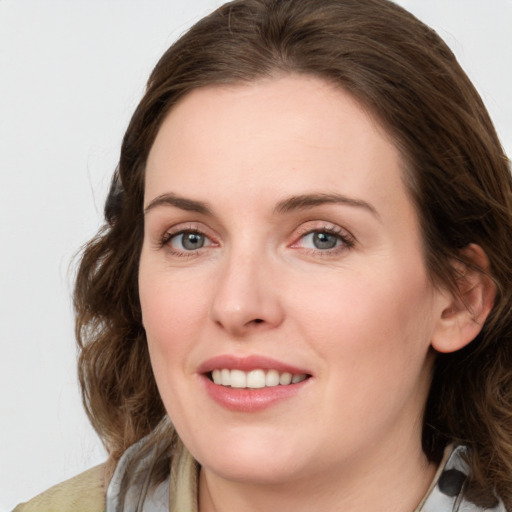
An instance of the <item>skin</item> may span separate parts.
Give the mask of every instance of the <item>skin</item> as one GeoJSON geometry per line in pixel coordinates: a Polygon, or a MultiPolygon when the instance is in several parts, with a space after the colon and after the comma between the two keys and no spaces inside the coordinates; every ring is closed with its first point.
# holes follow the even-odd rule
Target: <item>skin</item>
{"type": "Polygon", "coordinates": [[[430,382],[434,342],[450,350],[453,331],[445,327],[455,308],[448,292],[433,286],[425,268],[418,218],[402,180],[402,157],[385,131],[347,93],[313,77],[283,76],[246,85],[209,87],[190,92],[168,115],[158,133],[147,162],[145,198],[145,234],[140,263],[139,286],[143,316],[155,378],[168,413],[185,445],[200,463],[200,512],[274,510],[413,511],[423,496],[435,472],[421,451],[421,417],[430,382]],[[208,397],[198,368],[205,360],[221,354],[263,355],[306,369],[311,376],[298,394],[258,412],[229,411],[208,397]],[[291,197],[309,194],[340,194],[353,202],[320,204],[276,212],[276,206],[291,197]],[[205,203],[211,211],[190,211],[183,206],[154,202],[165,193],[205,203]],[[180,233],[187,230],[205,234],[203,248],[186,250],[180,233]],[[315,248],[312,232],[320,233],[334,230],[334,249],[315,248]]]}

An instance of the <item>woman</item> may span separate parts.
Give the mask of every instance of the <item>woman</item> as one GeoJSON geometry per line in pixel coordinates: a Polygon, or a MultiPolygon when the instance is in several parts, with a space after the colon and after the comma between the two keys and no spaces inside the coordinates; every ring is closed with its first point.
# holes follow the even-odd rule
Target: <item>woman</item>
{"type": "Polygon", "coordinates": [[[404,10],[385,0],[239,0],[224,6],[198,23],[166,52],[151,75],[146,92],[129,125],[105,210],[107,225],[85,248],[76,284],[77,333],[81,350],[79,369],[86,411],[110,453],[108,464],[57,488],[20,510],[38,509],[253,511],[280,507],[286,510],[402,511],[505,510],[512,507],[511,273],[512,183],[506,158],[480,98],[444,43],[429,29],[404,10]]]}

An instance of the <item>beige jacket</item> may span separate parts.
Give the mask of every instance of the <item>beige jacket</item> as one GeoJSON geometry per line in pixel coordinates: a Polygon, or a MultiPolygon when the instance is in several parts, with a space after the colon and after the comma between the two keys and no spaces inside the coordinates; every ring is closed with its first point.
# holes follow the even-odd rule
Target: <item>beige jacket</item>
{"type": "Polygon", "coordinates": [[[16,507],[12,512],[68,512],[72,511],[81,512],[105,512],[105,506],[104,465],[98,465],[74,477],[51,488],[27,502],[16,507]]]}
{"type": "Polygon", "coordinates": [[[147,483],[148,468],[152,463],[152,458],[142,453],[147,442],[151,442],[150,435],[127,449],[119,461],[107,487],[105,480],[105,465],[100,465],[49,489],[26,503],[18,505],[13,512],[103,512],[107,509],[112,512],[124,512],[138,510],[138,503],[143,496],[144,510],[148,511],[197,512],[197,479],[199,471],[198,464],[180,442],[174,448],[173,461],[168,479],[156,488],[148,490],[147,483]],[[120,502],[121,489],[125,487],[126,467],[133,461],[137,461],[137,467],[131,466],[132,474],[126,493],[120,502]]]}

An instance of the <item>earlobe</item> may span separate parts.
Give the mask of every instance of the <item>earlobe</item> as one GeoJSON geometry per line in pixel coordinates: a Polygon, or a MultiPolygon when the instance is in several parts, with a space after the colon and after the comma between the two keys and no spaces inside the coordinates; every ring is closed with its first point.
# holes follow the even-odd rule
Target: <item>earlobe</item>
{"type": "Polygon", "coordinates": [[[446,291],[443,296],[445,300],[435,330],[431,343],[433,348],[439,352],[447,353],[457,351],[471,342],[479,333],[493,306],[496,292],[495,285],[489,275],[490,266],[488,258],[483,249],[475,244],[471,244],[462,250],[461,255],[467,263],[459,261],[454,262],[460,276],[457,282],[458,294],[453,294],[446,291]]]}

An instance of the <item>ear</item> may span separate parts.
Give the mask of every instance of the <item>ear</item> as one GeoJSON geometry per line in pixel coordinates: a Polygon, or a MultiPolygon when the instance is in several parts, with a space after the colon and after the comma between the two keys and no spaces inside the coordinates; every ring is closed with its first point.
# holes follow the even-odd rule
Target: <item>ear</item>
{"type": "Polygon", "coordinates": [[[440,315],[431,342],[433,348],[439,352],[447,353],[457,351],[471,342],[479,333],[493,306],[496,293],[495,285],[488,274],[490,267],[488,258],[483,249],[475,244],[470,244],[462,250],[461,254],[467,263],[456,261],[454,265],[460,277],[457,279],[458,294],[454,295],[448,291],[441,292],[443,302],[440,315]]]}

